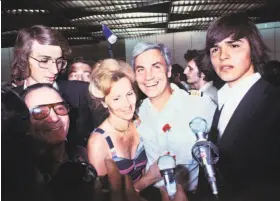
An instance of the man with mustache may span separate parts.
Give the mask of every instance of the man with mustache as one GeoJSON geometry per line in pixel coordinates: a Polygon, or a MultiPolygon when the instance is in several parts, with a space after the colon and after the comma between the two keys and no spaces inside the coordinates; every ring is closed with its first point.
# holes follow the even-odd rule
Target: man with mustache
{"type": "MultiPolygon", "coordinates": [[[[195,117],[199,116],[205,118],[208,124],[209,129],[211,125],[213,116],[216,106],[208,96],[203,96],[199,93],[195,94],[198,96],[190,95],[184,90],[178,88],[175,84],[169,83],[168,79],[171,75],[171,71],[172,65],[170,50],[162,44],[156,44],[140,42],[134,48],[132,66],[135,72],[137,84],[141,90],[147,97],[140,106],[139,111],[139,115],[141,123],[138,128],[143,140],[148,160],[147,168],[157,161],[159,157],[165,154],[170,154],[176,158],[176,165],[183,164],[189,173],[188,189],[188,191],[195,191],[197,188],[199,167],[192,157],[191,151],[192,147],[196,140],[195,134],[190,129],[189,124],[195,117]]],[[[159,187],[164,185],[163,180],[155,185],[159,187]]],[[[190,201],[192,193],[188,193],[190,201]]]]}
{"type": "Polygon", "coordinates": [[[209,138],[212,142],[216,143],[219,149],[220,155],[220,159],[217,164],[221,177],[221,198],[228,200],[235,198],[240,201],[243,195],[246,200],[271,200],[275,199],[272,193],[280,193],[274,188],[279,186],[279,179],[280,178],[279,167],[280,163],[278,159],[280,154],[280,128],[279,124],[280,116],[280,93],[279,88],[274,87],[262,78],[261,74],[268,59],[267,49],[257,28],[251,19],[242,14],[232,14],[218,19],[210,25],[207,31],[206,42],[206,51],[210,66],[214,69],[219,77],[227,83],[218,91],[218,108],[214,116],[212,128],[209,138]]]}

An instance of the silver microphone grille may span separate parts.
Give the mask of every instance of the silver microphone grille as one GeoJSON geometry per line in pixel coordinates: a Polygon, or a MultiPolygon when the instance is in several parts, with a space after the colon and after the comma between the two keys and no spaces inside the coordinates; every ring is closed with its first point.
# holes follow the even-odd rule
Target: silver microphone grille
{"type": "Polygon", "coordinates": [[[200,132],[206,133],[207,129],[207,123],[205,119],[201,117],[195,117],[189,124],[190,128],[192,131],[192,132],[196,134],[200,132]]]}

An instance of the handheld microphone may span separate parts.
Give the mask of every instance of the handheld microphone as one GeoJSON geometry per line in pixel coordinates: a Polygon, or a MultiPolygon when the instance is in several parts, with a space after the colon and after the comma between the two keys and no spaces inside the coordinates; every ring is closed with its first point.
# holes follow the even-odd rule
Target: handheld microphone
{"type": "Polygon", "coordinates": [[[207,124],[206,120],[200,117],[195,117],[189,124],[190,127],[193,133],[196,135],[197,139],[196,143],[193,145],[192,150],[192,154],[194,159],[199,163],[201,167],[203,167],[213,194],[217,196],[218,194],[218,190],[216,182],[215,171],[214,164],[218,161],[219,157],[218,152],[218,148],[211,142],[207,141],[205,136],[207,129],[207,124]]]}
{"type": "Polygon", "coordinates": [[[161,174],[164,180],[165,186],[167,190],[167,192],[170,198],[172,198],[175,196],[176,190],[175,170],[176,162],[174,158],[172,156],[168,155],[162,155],[158,160],[157,164],[161,174]]]}

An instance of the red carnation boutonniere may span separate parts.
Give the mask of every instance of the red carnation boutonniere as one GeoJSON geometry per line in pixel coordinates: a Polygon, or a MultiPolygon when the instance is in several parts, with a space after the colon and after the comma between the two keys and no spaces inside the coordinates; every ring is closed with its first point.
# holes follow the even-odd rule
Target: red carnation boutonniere
{"type": "Polygon", "coordinates": [[[171,130],[171,126],[169,124],[165,124],[162,129],[164,133],[166,133],[170,131],[171,130]]]}
{"type": "Polygon", "coordinates": [[[171,152],[169,148],[168,136],[167,133],[169,133],[171,131],[171,127],[170,124],[165,124],[162,128],[163,131],[166,135],[165,139],[166,141],[166,146],[167,146],[166,148],[167,150],[164,155],[171,155],[176,161],[176,155],[171,152]]]}

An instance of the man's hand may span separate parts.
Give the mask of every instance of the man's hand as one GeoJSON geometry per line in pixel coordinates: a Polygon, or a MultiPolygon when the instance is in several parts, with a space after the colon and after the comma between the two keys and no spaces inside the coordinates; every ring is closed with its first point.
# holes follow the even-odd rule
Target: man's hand
{"type": "Polygon", "coordinates": [[[157,164],[157,161],[155,161],[149,168],[145,176],[148,177],[151,182],[149,183],[151,184],[155,183],[163,179],[162,178],[162,177],[157,164]]]}
{"type": "MultiPolygon", "coordinates": [[[[179,184],[177,184],[177,191],[175,195],[175,199],[174,197],[173,201],[188,201],[188,200],[184,191],[183,187],[179,184]]],[[[168,195],[167,191],[165,187],[161,187],[160,189],[162,197],[162,201],[171,201],[171,200],[168,195]]]]}
{"type": "Polygon", "coordinates": [[[108,177],[109,182],[111,186],[111,201],[140,201],[140,197],[134,188],[133,183],[131,179],[128,175],[121,175],[118,168],[116,164],[113,160],[109,159],[105,159],[105,164],[107,169],[108,177]]]}

